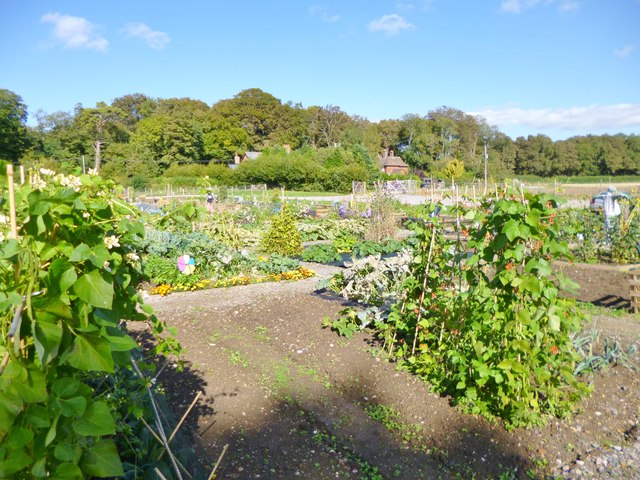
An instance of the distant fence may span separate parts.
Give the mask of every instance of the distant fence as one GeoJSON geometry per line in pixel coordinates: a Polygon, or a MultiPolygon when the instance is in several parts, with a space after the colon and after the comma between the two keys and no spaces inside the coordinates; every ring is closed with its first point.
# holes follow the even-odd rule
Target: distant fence
{"type": "Polygon", "coordinates": [[[413,194],[418,192],[418,182],[415,180],[390,180],[392,181],[377,182],[374,184],[376,191],[382,191],[386,193],[395,194],[413,194]]]}

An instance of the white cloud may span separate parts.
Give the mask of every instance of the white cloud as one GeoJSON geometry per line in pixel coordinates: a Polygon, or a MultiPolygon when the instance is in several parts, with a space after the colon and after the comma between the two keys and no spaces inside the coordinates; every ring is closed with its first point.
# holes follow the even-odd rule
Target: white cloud
{"type": "Polygon", "coordinates": [[[431,9],[433,5],[434,0],[399,0],[396,2],[396,6],[399,10],[406,11],[418,10],[421,11],[427,11],[431,9]]]}
{"type": "Polygon", "coordinates": [[[170,41],[170,37],[166,32],[154,31],[146,24],[139,22],[127,24],[124,29],[126,35],[130,37],[141,38],[152,48],[160,50],[166,46],[170,41]]]}
{"type": "Polygon", "coordinates": [[[396,35],[397,34],[404,30],[412,30],[416,27],[398,14],[383,15],[380,19],[371,21],[368,25],[368,29],[373,32],[382,32],[388,36],[396,35]]]}
{"type": "Polygon", "coordinates": [[[501,11],[509,13],[519,13],[534,6],[539,3],[539,0],[503,0],[500,7],[501,11]]]}
{"type": "Polygon", "coordinates": [[[636,127],[640,129],[640,104],[622,103],[610,105],[592,105],[584,107],[576,107],[561,109],[525,109],[514,107],[499,109],[487,109],[483,111],[471,112],[472,115],[479,115],[485,118],[489,124],[494,124],[500,127],[509,126],[520,126],[543,130],[554,129],[567,130],[600,131],[604,130],[611,131],[622,128],[636,127]]]}
{"type": "Polygon", "coordinates": [[[628,44],[623,47],[619,49],[614,50],[614,52],[613,52],[615,56],[621,58],[625,58],[629,56],[633,51],[635,49],[635,45],[631,44],[628,44]]]}
{"type": "Polygon", "coordinates": [[[56,13],[47,13],[41,17],[41,22],[50,23],[54,25],[53,35],[55,43],[60,43],[65,47],[79,49],[79,48],[92,49],[100,51],[106,51],[108,47],[108,41],[97,32],[96,26],[84,18],[56,13]]]}
{"type": "Polygon", "coordinates": [[[577,10],[579,7],[579,0],[501,0],[500,10],[504,12],[517,14],[541,4],[545,6],[556,5],[560,12],[569,12],[577,10]]]}
{"type": "Polygon", "coordinates": [[[337,22],[341,17],[337,14],[330,14],[325,6],[318,5],[314,5],[309,8],[311,15],[319,17],[322,21],[326,22],[331,23],[337,22]]]}
{"type": "Polygon", "coordinates": [[[579,2],[576,0],[562,0],[558,8],[561,12],[569,12],[576,11],[579,7],[579,2]]]}

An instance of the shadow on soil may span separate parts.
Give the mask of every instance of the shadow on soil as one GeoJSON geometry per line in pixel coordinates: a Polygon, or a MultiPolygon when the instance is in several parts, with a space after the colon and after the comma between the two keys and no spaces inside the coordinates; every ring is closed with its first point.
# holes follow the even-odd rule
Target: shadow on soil
{"type": "Polygon", "coordinates": [[[595,305],[600,307],[604,307],[617,310],[622,310],[629,311],[631,306],[630,304],[630,300],[617,295],[606,295],[606,296],[596,299],[591,302],[595,305]]]}
{"type": "MultiPolygon", "coordinates": [[[[179,448],[193,447],[196,459],[188,464],[189,474],[183,477],[207,480],[225,445],[229,446],[216,472],[216,479],[268,479],[448,479],[497,478],[506,472],[514,472],[508,478],[531,478],[524,473],[533,465],[507,446],[506,431],[478,428],[477,421],[456,425],[449,436],[435,440],[420,434],[412,434],[403,439],[407,432],[390,429],[368,417],[360,403],[353,401],[363,395],[359,389],[340,388],[339,396],[331,395],[327,398],[297,398],[295,393],[279,399],[274,407],[260,419],[258,429],[238,428],[235,433],[220,434],[216,429],[216,402],[220,396],[235,397],[237,392],[229,391],[213,397],[201,398],[191,410],[180,429],[179,448]]],[[[166,399],[173,418],[180,419],[193,400],[196,392],[204,392],[207,384],[201,373],[187,362],[182,372],[168,366],[162,373],[160,381],[166,388],[166,399]]]]}

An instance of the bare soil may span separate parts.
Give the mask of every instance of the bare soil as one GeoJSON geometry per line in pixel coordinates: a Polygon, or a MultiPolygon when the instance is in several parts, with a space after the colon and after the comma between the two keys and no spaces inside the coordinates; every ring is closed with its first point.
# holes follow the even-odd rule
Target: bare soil
{"type": "MultiPolygon", "coordinates": [[[[379,352],[379,345],[368,333],[347,340],[322,327],[323,316],[334,318],[344,306],[340,299],[314,292],[318,277],[293,283],[275,283],[184,293],[149,299],[159,317],[178,328],[180,341],[186,349],[187,370],[179,373],[170,365],[160,376],[175,415],[180,418],[199,390],[204,395],[181,428],[195,447],[202,471],[208,473],[226,444],[230,446],[217,471],[219,479],[352,479],[369,478],[400,479],[497,478],[508,470],[515,472],[513,479],[564,473],[595,449],[628,444],[630,432],[639,421],[640,373],[619,365],[585,379],[593,383],[593,392],[572,419],[551,421],[545,427],[507,432],[502,426],[456,410],[447,399],[431,392],[428,384],[398,369],[379,352]],[[366,414],[371,405],[391,407],[400,415],[385,425],[366,414]]],[[[610,296],[626,297],[615,270],[563,265],[565,272],[586,286],[580,298],[591,301],[610,296]]],[[[601,331],[601,340],[610,335],[624,346],[640,343],[640,322],[637,316],[605,311],[594,315],[591,324],[601,331]]],[[[625,478],[639,478],[640,465],[621,465],[625,478]]],[[[337,267],[313,266],[319,277],[331,274],[337,267]]]]}

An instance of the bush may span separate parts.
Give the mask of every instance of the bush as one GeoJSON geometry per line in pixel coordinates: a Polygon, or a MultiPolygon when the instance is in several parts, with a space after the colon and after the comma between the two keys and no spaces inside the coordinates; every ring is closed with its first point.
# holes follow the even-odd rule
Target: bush
{"type": "Polygon", "coordinates": [[[302,251],[302,245],[300,233],[296,225],[295,218],[289,210],[286,204],[283,204],[280,213],[273,217],[271,225],[269,229],[262,238],[261,245],[261,250],[266,253],[274,253],[287,256],[296,256],[302,251]]]}

